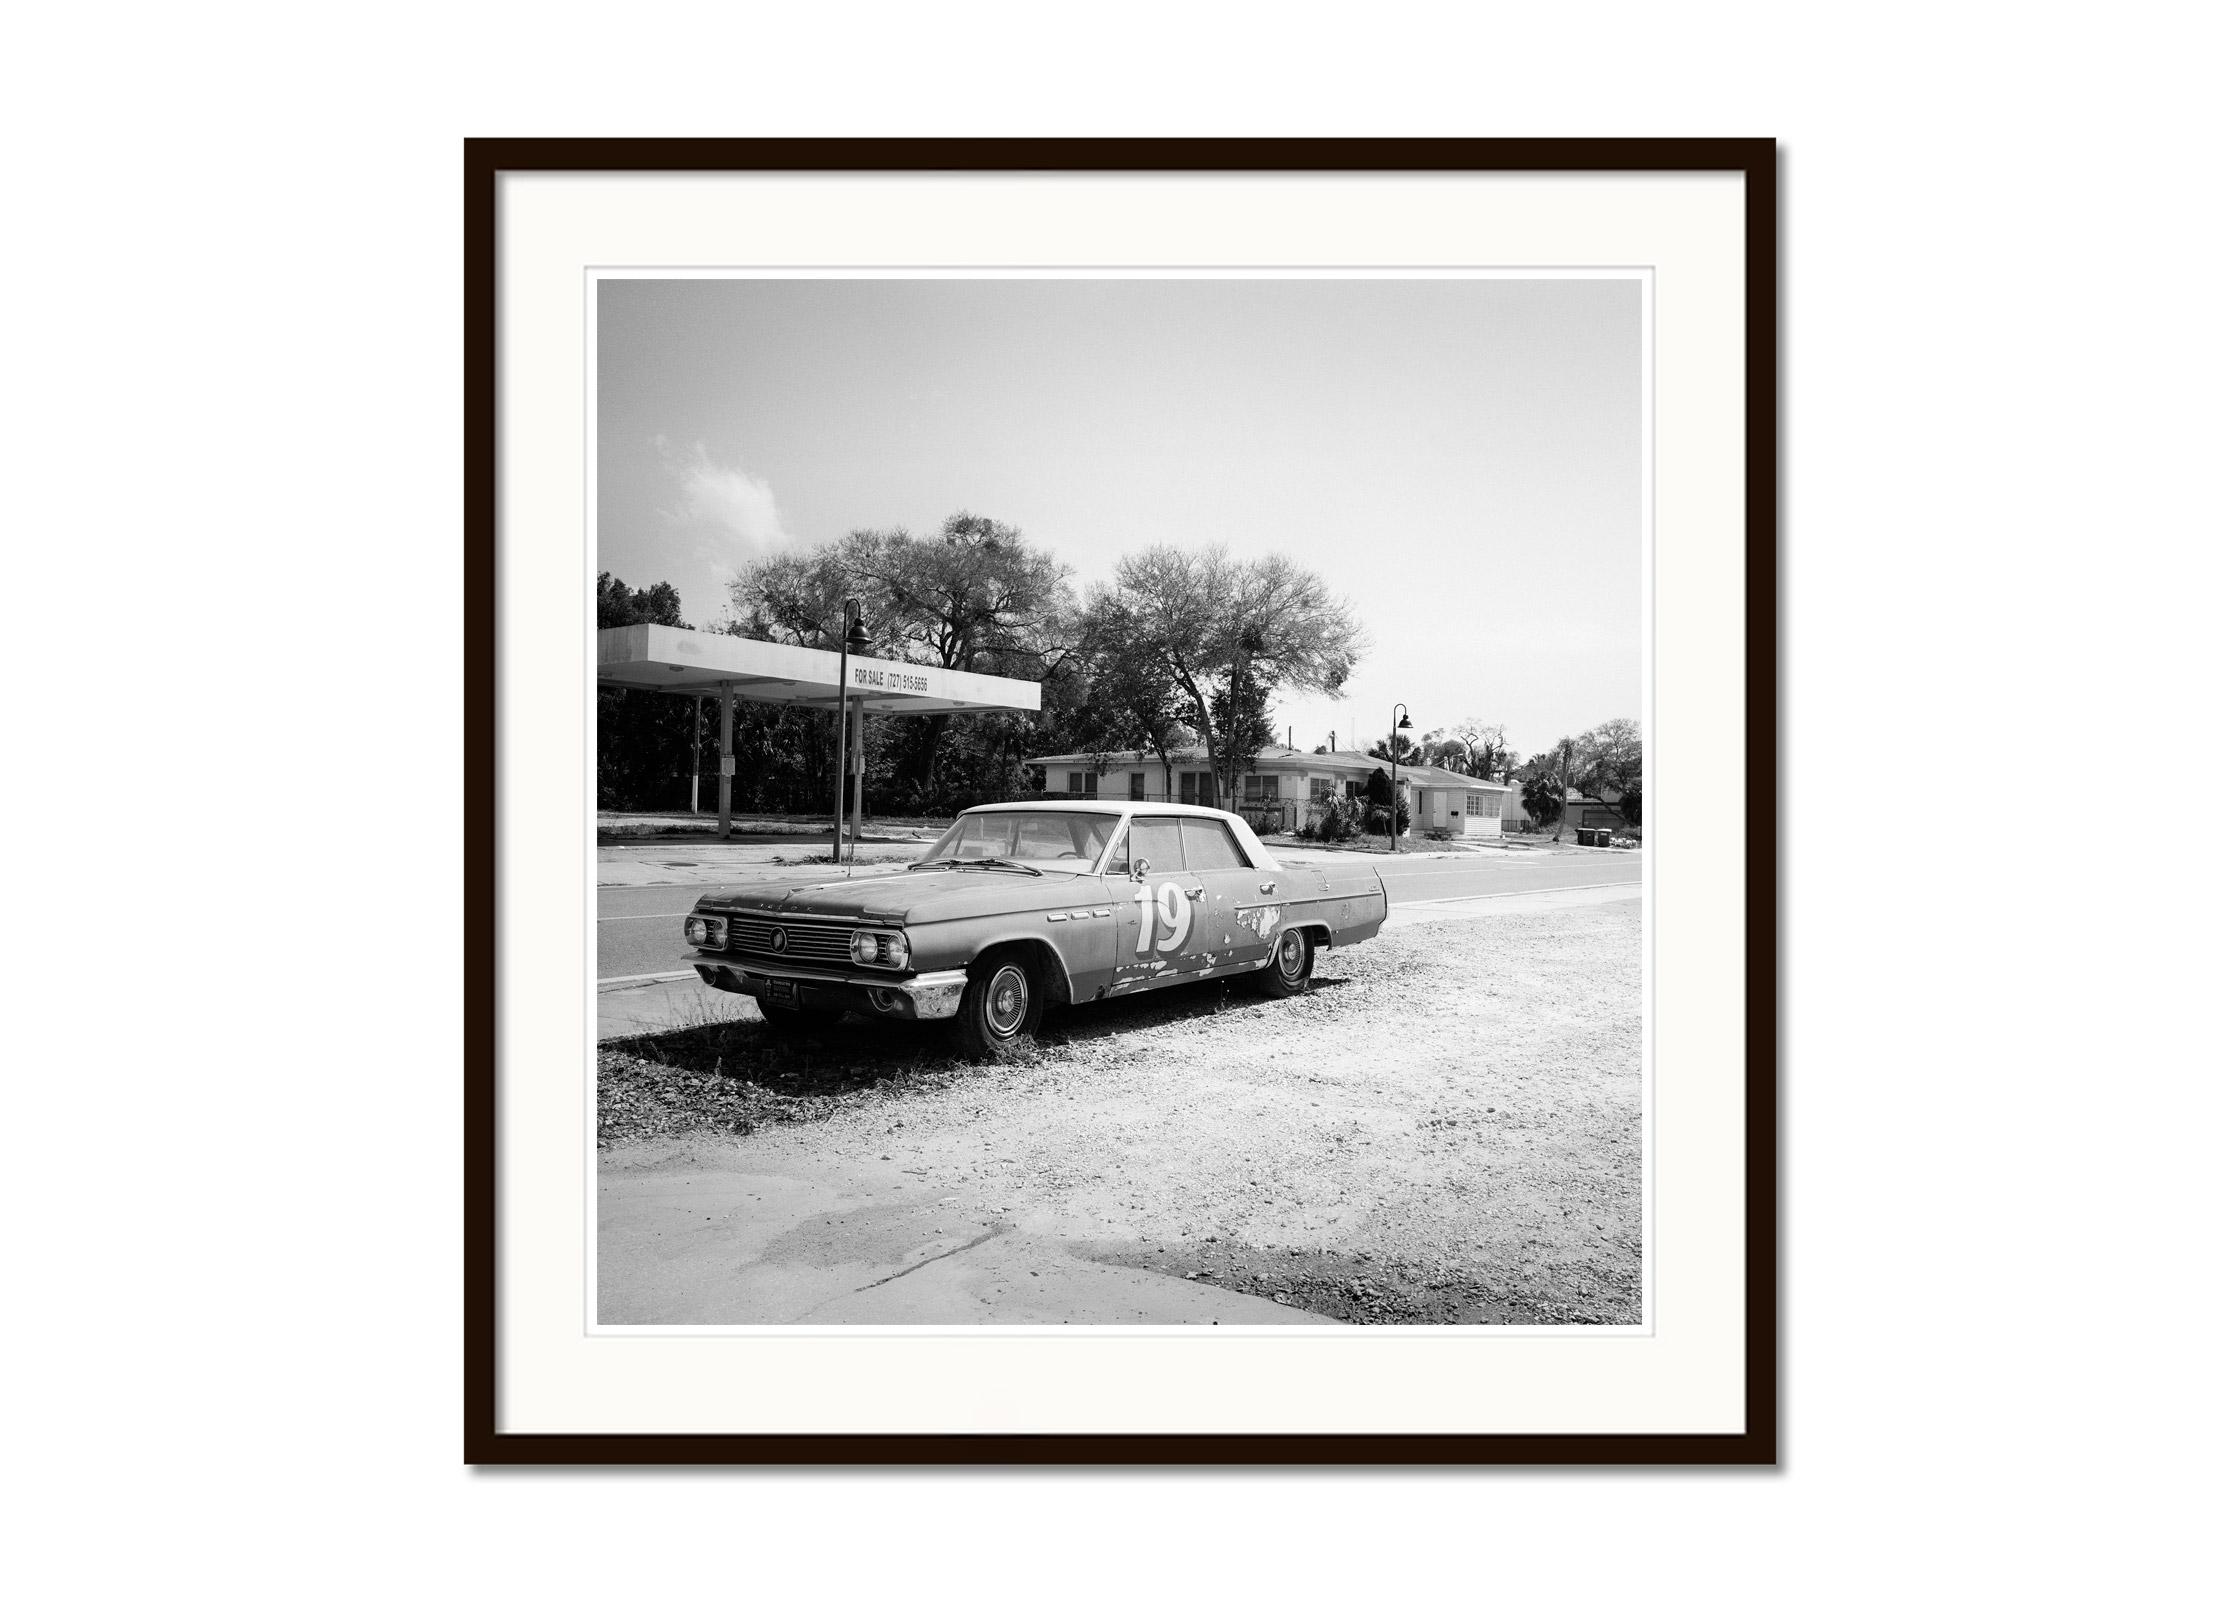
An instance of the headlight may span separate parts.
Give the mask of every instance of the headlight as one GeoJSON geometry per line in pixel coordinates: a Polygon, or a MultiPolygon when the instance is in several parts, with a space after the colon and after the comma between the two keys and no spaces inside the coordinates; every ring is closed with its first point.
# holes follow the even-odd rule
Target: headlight
{"type": "Polygon", "coordinates": [[[906,936],[899,931],[859,930],[851,942],[851,956],[856,964],[896,969],[906,967],[910,958],[906,936]]]}
{"type": "Polygon", "coordinates": [[[687,919],[685,925],[685,935],[688,943],[705,948],[722,948],[726,942],[726,923],[724,919],[694,916],[687,919]]]}

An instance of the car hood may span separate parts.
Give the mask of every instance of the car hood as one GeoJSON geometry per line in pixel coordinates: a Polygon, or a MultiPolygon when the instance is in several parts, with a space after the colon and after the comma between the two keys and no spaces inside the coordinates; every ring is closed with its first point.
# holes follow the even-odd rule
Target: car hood
{"type": "Polygon", "coordinates": [[[1046,873],[1040,878],[1012,872],[969,868],[955,871],[935,870],[755,887],[704,896],[695,908],[700,911],[857,918],[883,924],[919,924],[1022,911],[1045,911],[1108,903],[1101,880],[1088,874],[1046,873]]]}

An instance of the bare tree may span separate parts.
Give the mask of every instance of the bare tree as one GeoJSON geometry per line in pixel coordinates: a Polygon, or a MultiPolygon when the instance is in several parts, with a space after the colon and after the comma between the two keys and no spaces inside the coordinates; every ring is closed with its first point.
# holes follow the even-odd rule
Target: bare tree
{"type": "Polygon", "coordinates": [[[1470,776],[1491,781],[1505,781],[1515,762],[1507,748],[1505,725],[1474,717],[1461,720],[1451,729],[1435,730],[1431,737],[1434,742],[1445,740],[1461,745],[1463,753],[1461,763],[1453,768],[1470,776]]]}

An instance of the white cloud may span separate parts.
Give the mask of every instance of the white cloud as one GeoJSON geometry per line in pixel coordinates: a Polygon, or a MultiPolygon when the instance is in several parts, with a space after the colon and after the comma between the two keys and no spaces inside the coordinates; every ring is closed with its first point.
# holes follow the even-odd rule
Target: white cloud
{"type": "Polygon", "coordinates": [[[676,482],[676,501],[666,514],[672,524],[693,534],[721,575],[727,576],[742,563],[771,554],[788,540],[771,484],[743,470],[720,465],[711,458],[704,442],[685,449],[660,436],[653,443],[676,482]]]}

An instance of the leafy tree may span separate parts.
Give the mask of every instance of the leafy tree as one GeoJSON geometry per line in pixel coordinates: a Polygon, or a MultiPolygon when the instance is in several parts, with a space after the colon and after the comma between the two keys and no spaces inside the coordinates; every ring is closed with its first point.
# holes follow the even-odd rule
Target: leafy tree
{"type": "Polygon", "coordinates": [[[1564,739],[1517,770],[1526,781],[1523,799],[1536,823],[1544,824],[1561,815],[1562,803],[1572,788],[1591,800],[1613,800],[1629,823],[1637,826],[1641,815],[1643,788],[1643,749],[1639,725],[1630,719],[1613,719],[1583,733],[1564,739]]]}
{"type": "Polygon", "coordinates": [[[1234,719],[1243,717],[1248,700],[1288,689],[1335,695],[1358,661],[1366,642],[1348,604],[1330,590],[1324,580],[1279,553],[1240,563],[1217,546],[1197,551],[1156,546],[1120,560],[1110,594],[1131,614],[1150,657],[1173,682],[1190,722],[1213,757],[1218,795],[1232,797],[1244,763],[1246,738],[1229,736],[1214,712],[1214,697],[1226,686],[1234,719]]]}
{"type": "Polygon", "coordinates": [[[1188,704],[1131,612],[1111,591],[1094,589],[1079,615],[1077,654],[1067,665],[1079,670],[1085,701],[1059,748],[1079,750],[1128,749],[1161,762],[1164,792],[1171,796],[1175,789],[1172,767],[1174,754],[1189,745],[1188,704]]]}
{"type": "Polygon", "coordinates": [[[1523,782],[1521,799],[1536,826],[1545,827],[1555,823],[1560,836],[1560,821],[1569,790],[1569,741],[1560,741],[1556,747],[1535,756],[1518,768],[1517,775],[1523,782]]]}
{"type": "Polygon", "coordinates": [[[1216,741],[1210,753],[1211,765],[1226,776],[1228,790],[1233,794],[1242,773],[1256,766],[1259,752],[1274,741],[1274,729],[1267,714],[1268,696],[1265,685],[1240,659],[1226,684],[1215,690],[1209,705],[1216,741]]]}
{"type": "Polygon", "coordinates": [[[821,649],[838,649],[842,641],[844,600],[853,593],[864,601],[863,621],[875,654],[892,655],[902,637],[881,596],[863,592],[861,574],[882,536],[860,530],[825,545],[806,550],[786,551],[743,566],[728,583],[733,615],[723,630],[735,635],[821,649]]]}
{"type": "Polygon", "coordinates": [[[1643,743],[1638,723],[1629,719],[1612,719],[1574,739],[1574,781],[1583,792],[1598,797],[1614,796],[1630,824],[1639,825],[1643,788],[1643,743]]]}
{"type": "Polygon", "coordinates": [[[678,592],[667,582],[659,582],[641,590],[635,590],[606,571],[597,576],[595,591],[597,626],[601,630],[644,623],[683,627],[678,592]]]}
{"type": "Polygon", "coordinates": [[[1050,664],[1073,648],[1067,569],[1052,553],[1028,546],[1019,527],[961,511],[947,518],[939,535],[919,540],[898,529],[866,549],[865,579],[882,593],[895,625],[920,658],[954,669],[1039,679],[1050,664]]]}
{"type": "MultiPolygon", "coordinates": [[[[1070,655],[1078,638],[1065,567],[1052,553],[1029,546],[1019,528],[965,511],[947,518],[939,534],[921,538],[905,529],[857,530],[816,549],[788,552],[744,566],[731,582],[732,633],[827,649],[838,648],[844,598],[858,597],[874,655],[948,668],[1039,680],[1070,655]]],[[[902,719],[881,729],[880,765],[873,770],[868,733],[866,787],[883,786],[889,805],[912,811],[939,811],[961,797],[1013,793],[1023,786],[1023,763],[1048,732],[1048,719],[999,712],[958,719],[942,716],[902,719]]],[[[818,757],[804,744],[802,764],[814,767],[818,757]]]]}
{"type": "MultiPolygon", "coordinates": [[[[680,808],[690,803],[693,760],[694,707],[691,698],[635,689],[605,688],[598,691],[596,724],[597,804],[606,809],[680,808]]],[[[599,573],[595,585],[595,615],[599,629],[649,623],[683,627],[678,593],[665,581],[637,590],[606,572],[599,573]]],[[[711,742],[703,751],[702,770],[714,771],[711,742]]],[[[702,726],[704,743],[711,731],[702,726]]]]}
{"type": "Polygon", "coordinates": [[[1564,810],[1565,798],[1563,786],[1543,772],[1534,772],[1525,779],[1521,794],[1523,804],[1536,826],[1545,827],[1560,818],[1564,810]]]}

